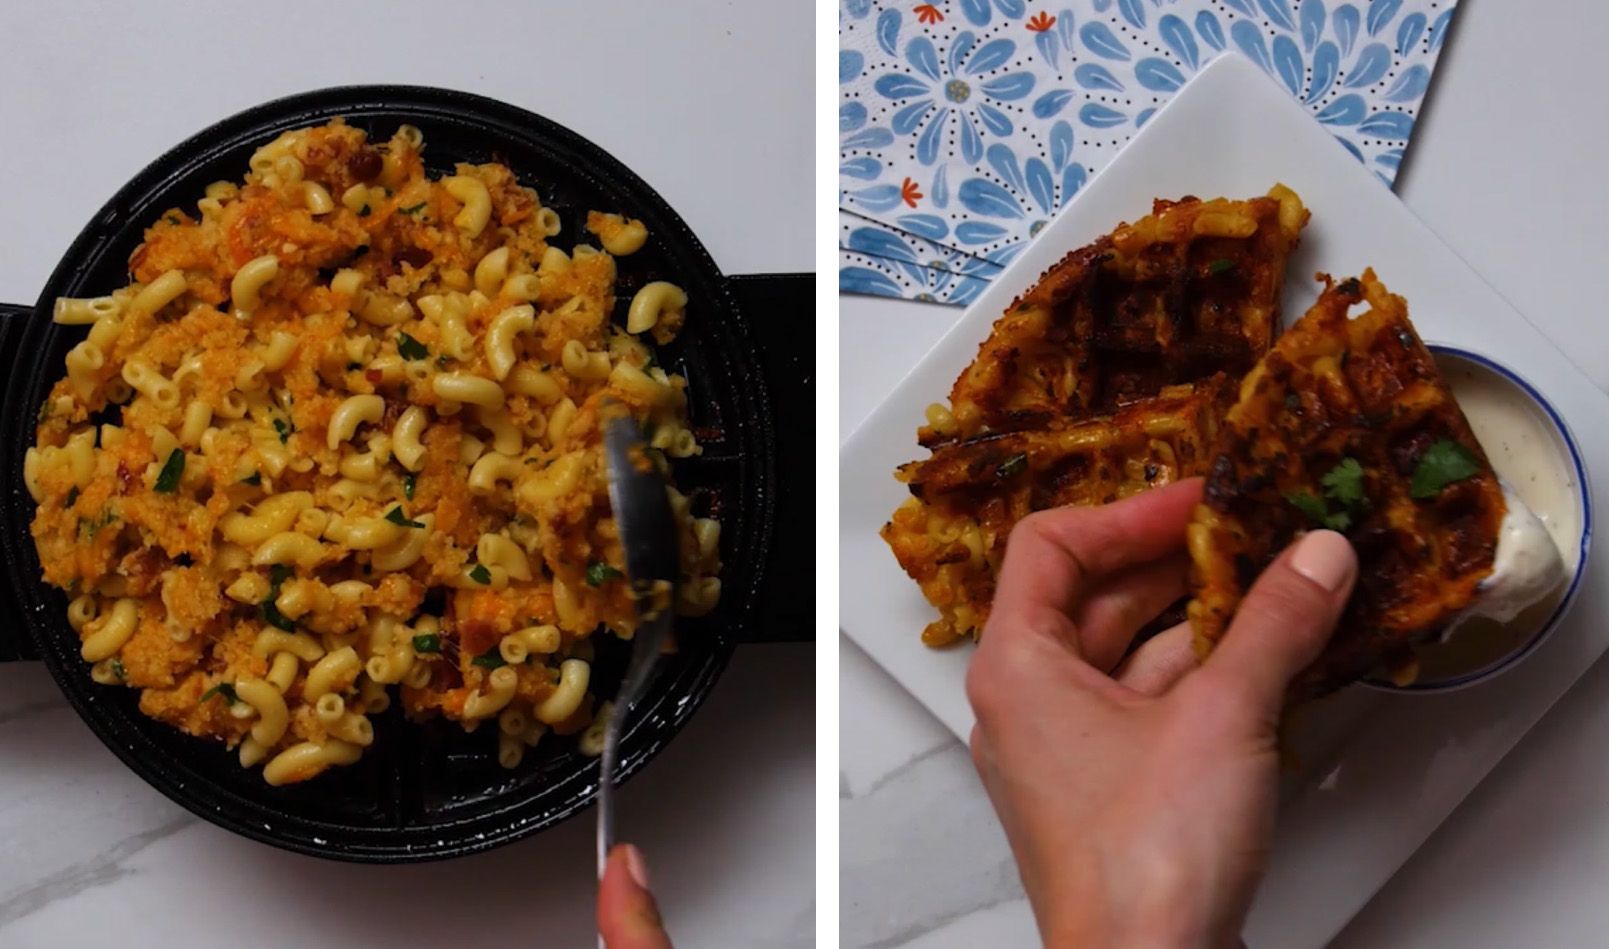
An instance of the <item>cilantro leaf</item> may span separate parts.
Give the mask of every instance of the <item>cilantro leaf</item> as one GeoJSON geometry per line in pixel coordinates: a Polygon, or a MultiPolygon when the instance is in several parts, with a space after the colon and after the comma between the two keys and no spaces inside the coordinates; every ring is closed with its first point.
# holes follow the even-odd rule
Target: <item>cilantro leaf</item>
{"type": "Polygon", "coordinates": [[[1323,525],[1328,529],[1340,532],[1346,531],[1352,525],[1352,517],[1347,511],[1341,511],[1324,516],[1323,525]]]}
{"type": "Polygon", "coordinates": [[[399,354],[404,358],[410,360],[420,360],[429,358],[429,351],[423,344],[406,332],[399,332],[397,345],[399,354]]]}
{"type": "Polygon", "coordinates": [[[253,472],[252,474],[242,479],[240,483],[252,486],[260,486],[262,483],[262,477],[260,472],[253,472]]]}
{"type": "Polygon", "coordinates": [[[126,669],[121,659],[114,657],[111,662],[110,667],[113,674],[117,679],[126,681],[127,677],[126,669]]]}
{"type": "Polygon", "coordinates": [[[1007,458],[996,467],[995,476],[997,480],[1005,480],[1023,472],[1027,467],[1027,456],[1025,452],[1019,452],[1007,458]]]}
{"type": "Polygon", "coordinates": [[[1364,471],[1361,465],[1355,458],[1345,458],[1320,479],[1327,495],[1338,502],[1349,507],[1360,505],[1366,501],[1364,490],[1364,471]]]}
{"type": "Polygon", "coordinates": [[[406,207],[399,208],[400,213],[407,215],[412,215],[421,211],[427,206],[427,202],[420,202],[420,203],[406,207]]]}
{"type": "Polygon", "coordinates": [[[272,587],[276,590],[282,585],[284,581],[294,575],[294,569],[291,565],[285,564],[273,564],[270,568],[270,578],[272,587]]]}
{"type": "Polygon", "coordinates": [[[1308,492],[1293,492],[1285,494],[1285,499],[1291,504],[1297,508],[1316,524],[1324,524],[1328,515],[1327,507],[1324,501],[1318,497],[1308,492]]]}
{"type": "Polygon", "coordinates": [[[422,522],[409,519],[404,513],[401,505],[397,505],[388,511],[384,516],[385,520],[402,527],[415,528],[422,528],[425,526],[422,522]]]}
{"type": "Polygon", "coordinates": [[[161,493],[174,493],[178,486],[185,467],[185,456],[183,450],[176,448],[170,454],[160,471],[154,485],[154,491],[161,493]]]}
{"type": "Polygon", "coordinates": [[[483,668],[494,669],[507,665],[498,648],[494,648],[472,659],[472,664],[483,668]]]}
{"type": "Polygon", "coordinates": [[[403,479],[403,489],[406,500],[413,500],[415,492],[417,479],[415,474],[409,473],[403,479]]]}
{"type": "Polygon", "coordinates": [[[588,564],[586,572],[586,582],[593,587],[598,587],[609,580],[621,578],[625,575],[618,569],[603,561],[594,561],[588,564]]]}
{"type": "Polygon", "coordinates": [[[279,417],[275,417],[271,422],[282,444],[287,443],[289,435],[295,430],[289,421],[279,417]]]}
{"type": "Polygon", "coordinates": [[[1426,499],[1435,497],[1448,485],[1468,478],[1480,472],[1480,467],[1473,455],[1461,443],[1448,439],[1442,439],[1432,444],[1420,459],[1414,473],[1410,488],[1410,495],[1416,499],[1426,499]]]}
{"type": "Polygon", "coordinates": [[[369,204],[364,203],[357,212],[357,216],[362,217],[368,217],[371,213],[371,208],[369,204]]]}
{"type": "Polygon", "coordinates": [[[239,701],[233,683],[223,682],[215,685],[204,692],[198,702],[203,703],[218,695],[222,695],[230,705],[239,701]]]}
{"type": "Polygon", "coordinates": [[[487,567],[483,564],[476,564],[468,573],[469,578],[478,583],[485,585],[491,583],[491,575],[487,567]]]}
{"type": "Polygon", "coordinates": [[[429,633],[412,636],[412,642],[416,653],[439,653],[441,649],[439,634],[429,633]]]}

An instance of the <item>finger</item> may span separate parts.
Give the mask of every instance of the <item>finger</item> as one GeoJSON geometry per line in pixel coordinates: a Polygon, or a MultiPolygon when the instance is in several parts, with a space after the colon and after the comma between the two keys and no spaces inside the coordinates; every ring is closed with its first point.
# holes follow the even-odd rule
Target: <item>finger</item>
{"type": "Polygon", "coordinates": [[[1185,675],[1199,666],[1193,647],[1193,630],[1187,621],[1168,628],[1146,642],[1123,662],[1114,674],[1114,678],[1120,683],[1140,693],[1154,696],[1163,694],[1185,675]]]}
{"type": "Polygon", "coordinates": [[[654,899],[649,889],[646,865],[639,850],[630,844],[618,844],[609,854],[599,889],[597,912],[598,931],[607,949],[671,949],[671,942],[666,934],[654,899]]]}
{"type": "Polygon", "coordinates": [[[1073,616],[1082,654],[1090,664],[1103,671],[1110,671],[1123,657],[1138,631],[1186,592],[1190,558],[1181,550],[1155,563],[1130,568],[1111,577],[1092,581],[1090,594],[1075,610],[1073,616]]]}
{"type": "Polygon", "coordinates": [[[1204,671],[1233,684],[1260,708],[1277,718],[1288,683],[1318,656],[1330,636],[1355,582],[1358,564],[1352,547],[1342,535],[1328,530],[1311,532],[1287,549],[1258,578],[1239,607],[1225,635],[1206,662],[1204,671]]]}
{"type": "Polygon", "coordinates": [[[1069,614],[1082,595],[1087,578],[1154,561],[1182,548],[1189,518],[1201,495],[1201,479],[1193,479],[1100,507],[1061,508],[1030,515],[1015,527],[1009,541],[987,627],[1011,635],[1051,635],[1062,639],[1073,649],[1078,648],[1069,614]]]}

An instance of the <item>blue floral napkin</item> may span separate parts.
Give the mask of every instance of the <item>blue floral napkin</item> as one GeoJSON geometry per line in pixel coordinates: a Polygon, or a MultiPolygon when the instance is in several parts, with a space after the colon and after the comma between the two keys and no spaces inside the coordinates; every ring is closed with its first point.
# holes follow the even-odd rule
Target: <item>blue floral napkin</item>
{"type": "Polygon", "coordinates": [[[1393,181],[1456,5],[1456,0],[1006,0],[940,0],[926,4],[885,0],[840,0],[840,290],[966,304],[1194,73],[1228,49],[1245,54],[1281,84],[1387,185],[1393,181]]]}

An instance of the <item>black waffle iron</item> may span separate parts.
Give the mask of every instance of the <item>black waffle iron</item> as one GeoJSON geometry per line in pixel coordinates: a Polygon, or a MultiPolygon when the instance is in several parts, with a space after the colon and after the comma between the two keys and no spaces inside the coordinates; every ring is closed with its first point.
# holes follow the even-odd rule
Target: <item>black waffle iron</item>
{"type": "MultiPolygon", "coordinates": [[[[652,279],[673,280],[690,296],[688,327],[659,355],[664,366],[687,377],[691,422],[703,434],[704,454],[675,463],[677,482],[722,521],[723,596],[712,615],[681,625],[680,652],[665,658],[622,742],[621,774],[628,777],[641,768],[689,721],[740,643],[809,639],[813,623],[813,427],[814,275],[724,276],[687,225],[652,188],[598,146],[540,116],[483,97],[419,86],[357,86],[321,90],[274,101],[222,121],[161,156],[119,191],[82,230],[32,307],[0,305],[0,544],[7,564],[0,590],[0,660],[42,660],[83,720],[129,768],[175,802],[225,829],[290,850],[346,861],[400,862],[436,859],[488,849],[552,826],[587,807],[596,792],[598,764],[562,741],[539,743],[512,772],[499,767],[489,734],[466,735],[452,722],[408,723],[396,706],[376,719],[376,741],[359,763],[299,785],[272,789],[217,742],[193,738],[138,714],[136,690],[94,685],[65,616],[65,595],[43,583],[28,527],[35,508],[21,481],[24,450],[33,443],[35,415],[83,329],[51,322],[55,298],[102,295],[128,283],[127,262],[147,226],[171,206],[193,206],[211,181],[239,179],[255,149],[284,131],[341,118],[383,142],[404,122],[424,131],[428,171],[449,174],[456,162],[502,162],[558,212],[567,230],[553,241],[566,249],[589,238],[582,229],[587,209],[618,210],[643,220],[653,236],[643,250],[619,261],[620,322],[634,290],[652,279]]],[[[618,686],[630,644],[599,636],[593,690],[605,698],[618,686]]]]}

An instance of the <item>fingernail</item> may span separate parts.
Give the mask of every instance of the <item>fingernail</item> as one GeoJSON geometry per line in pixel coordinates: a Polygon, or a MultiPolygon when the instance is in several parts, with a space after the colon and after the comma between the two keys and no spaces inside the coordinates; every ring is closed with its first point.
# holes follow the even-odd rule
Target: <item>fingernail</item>
{"type": "Polygon", "coordinates": [[[1297,572],[1329,592],[1334,592],[1340,589],[1350,577],[1354,569],[1355,556],[1349,543],[1344,536],[1333,531],[1324,530],[1308,533],[1298,544],[1290,559],[1290,566],[1297,572]]]}
{"type": "Polygon", "coordinates": [[[639,849],[630,844],[623,844],[626,866],[631,877],[639,887],[645,890],[650,889],[648,873],[645,861],[639,849]]]}

